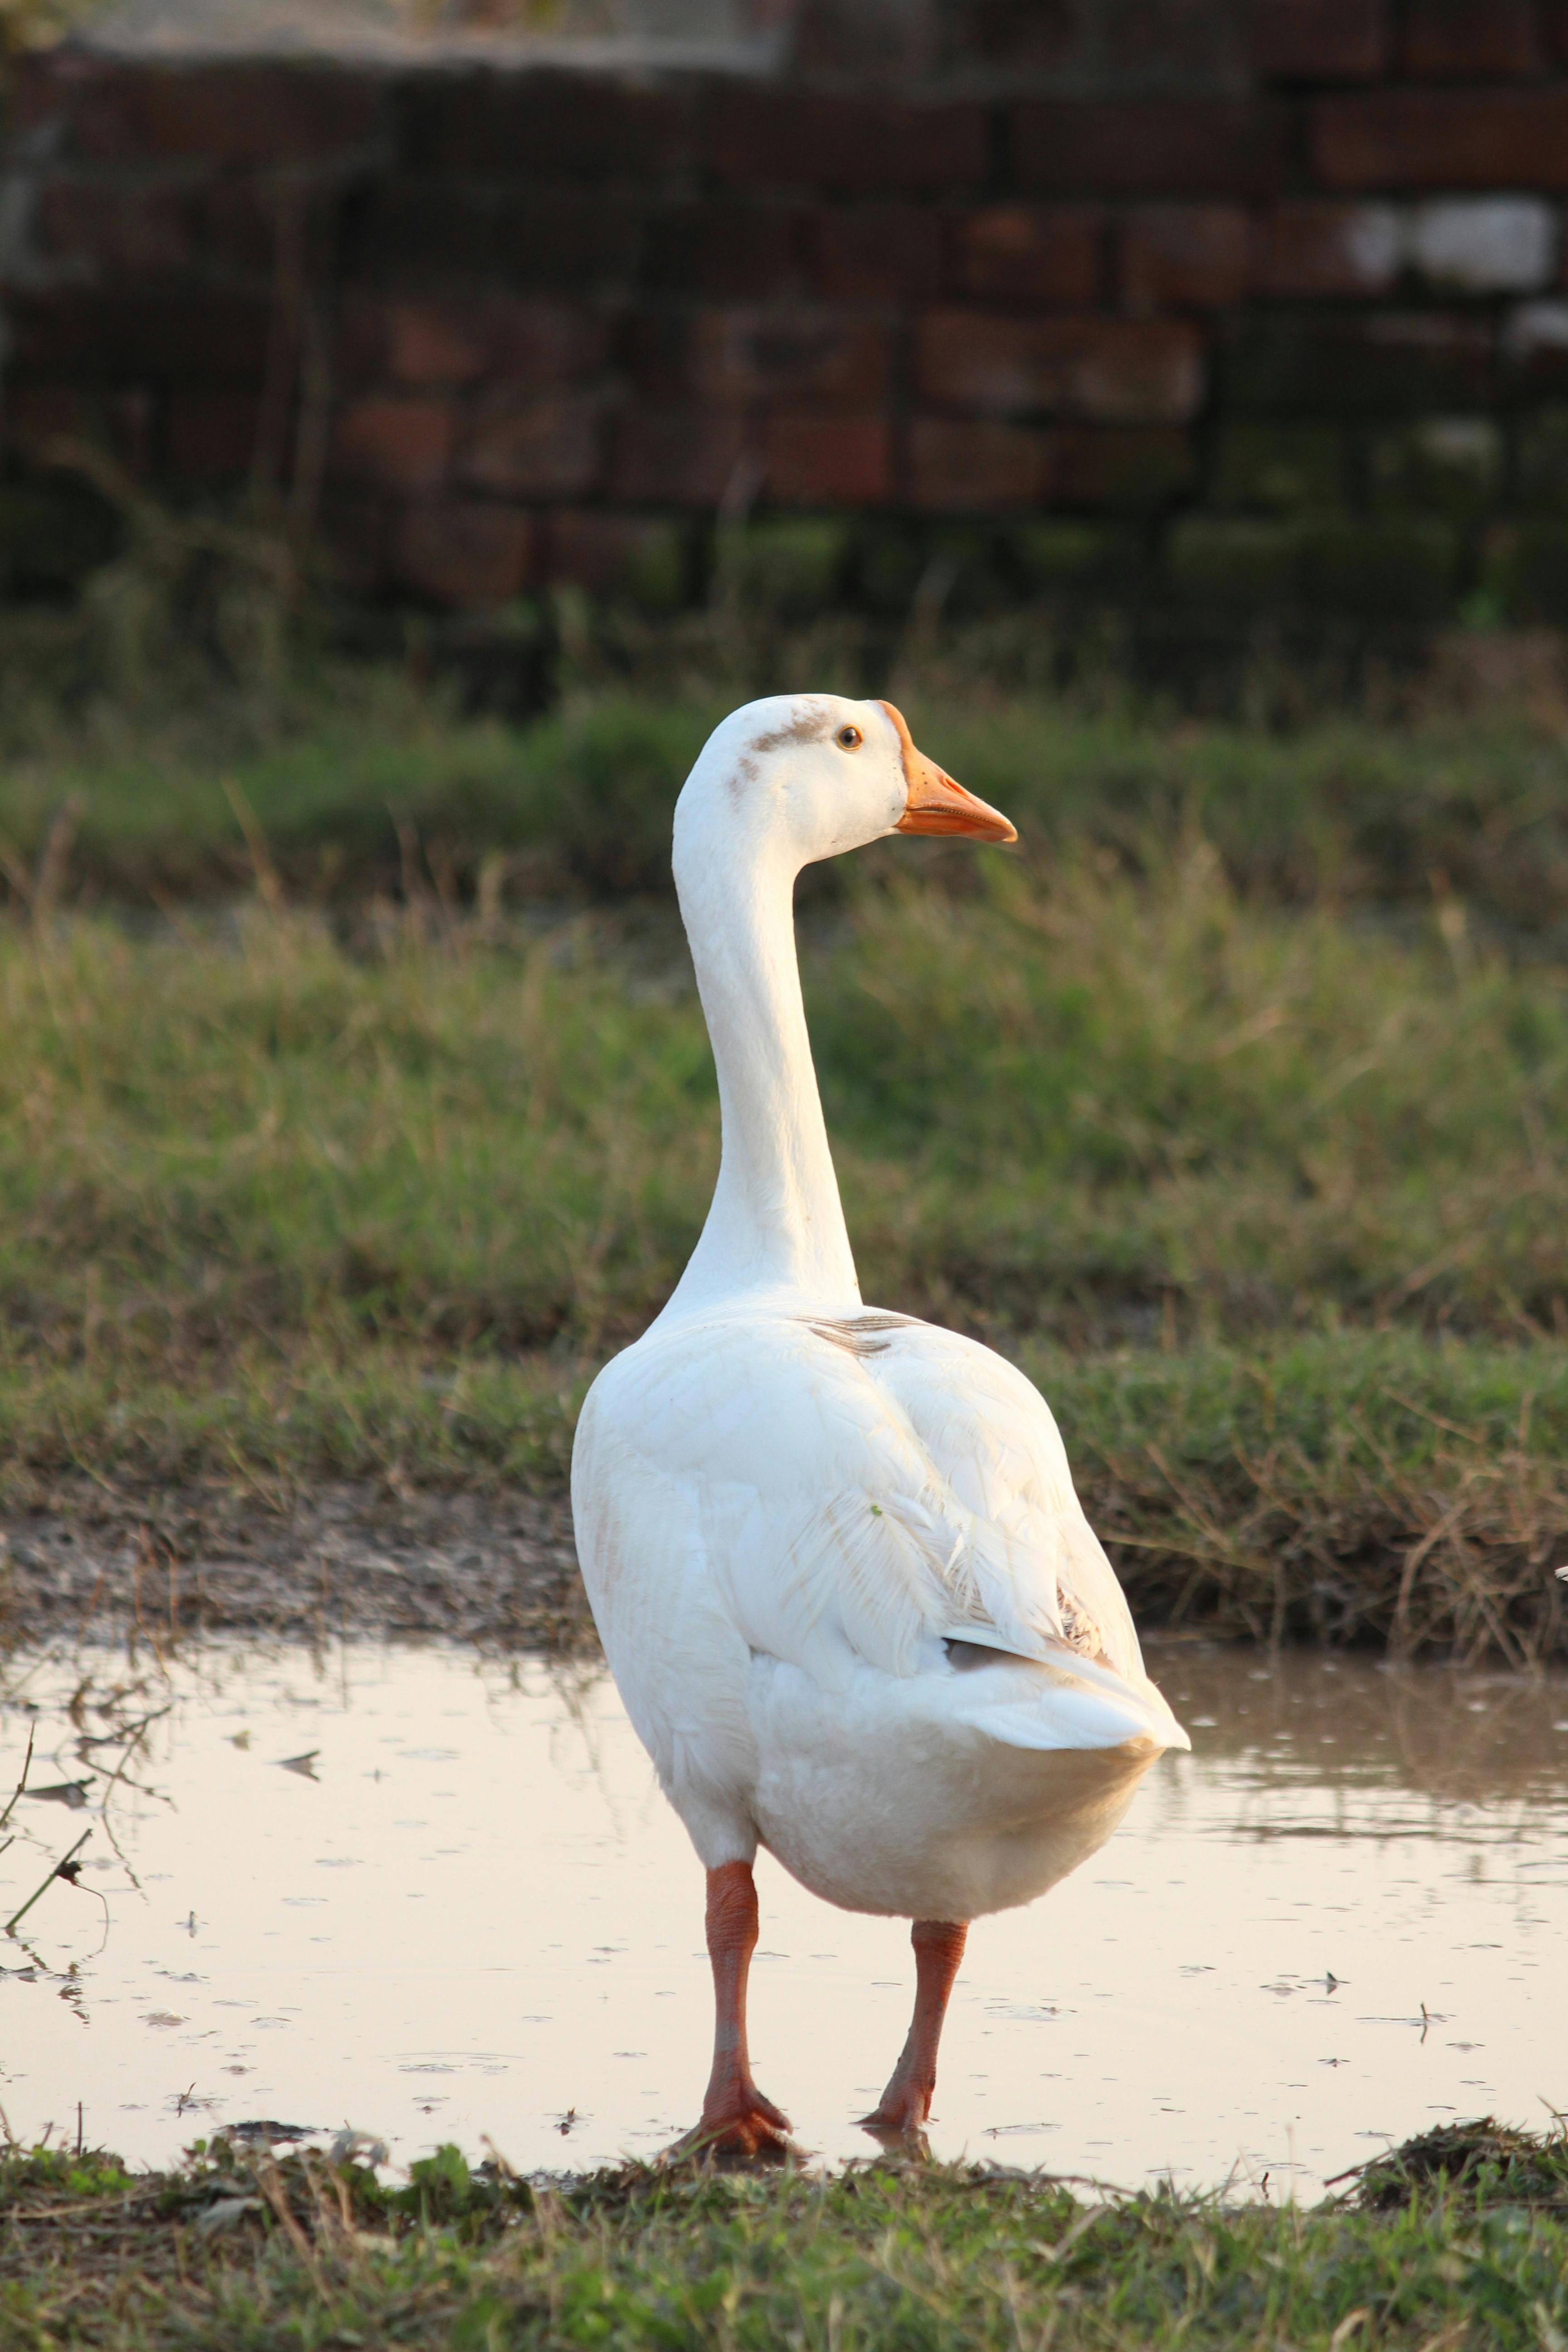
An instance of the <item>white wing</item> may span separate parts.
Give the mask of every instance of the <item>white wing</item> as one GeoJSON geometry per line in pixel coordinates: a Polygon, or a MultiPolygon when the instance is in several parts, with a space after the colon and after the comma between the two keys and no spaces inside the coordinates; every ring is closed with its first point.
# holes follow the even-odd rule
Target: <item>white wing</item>
{"type": "Polygon", "coordinates": [[[610,1414],[630,1470],[637,1456],[689,1498],[727,1614],[751,1649],[802,1666],[823,1688],[844,1688],[860,1663],[904,1677],[934,1665],[940,1643],[956,1639],[1096,1675],[1095,1666],[1143,1681],[1136,1637],[1117,1580],[1083,1517],[1049,1409],[1024,1376],[979,1345],[922,1324],[866,1313],[837,1323],[769,1317],[685,1326],[619,1360],[610,1414]]]}
{"type": "Polygon", "coordinates": [[[894,1335],[879,1382],[901,1409],[957,1511],[967,1513],[976,1572],[1001,1633],[1033,1628],[1087,1659],[1102,1658],[1120,1675],[1142,1672],[1136,1632],[1121,1588],[1081,1508],[1059,1433],[1047,1402],[1021,1371],[983,1346],[932,1326],[914,1325],[894,1335]]]}

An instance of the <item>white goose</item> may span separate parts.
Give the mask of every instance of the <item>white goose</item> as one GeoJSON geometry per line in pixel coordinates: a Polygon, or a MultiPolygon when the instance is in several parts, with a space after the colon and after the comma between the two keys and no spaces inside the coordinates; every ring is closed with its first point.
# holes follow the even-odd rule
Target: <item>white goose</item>
{"type": "Polygon", "coordinates": [[[806,1887],[843,1908],[911,1917],[918,1986],[910,2038],[868,2127],[881,2135],[916,2135],[929,2113],[942,2021],[972,1918],[1037,1896],[1106,1841],[1156,1753],[1190,1743],[1144,1668],[1121,1586],[1084,1517],[1049,1408],[1021,1372],[969,1339],[862,1304],[823,1119],[799,985],[791,898],[801,867],[899,831],[1012,841],[1014,827],[921,755],[891,705],[805,694],[751,703],[716,729],[689,775],[674,815],[674,873],[716,1061],[722,1124],[721,1164],[709,1218],[679,1286],[646,1335],[605,1368],[585,1402],[575,1441],[572,1490],[583,1574],[603,1643],[629,1716],[708,1872],[707,1932],[718,2010],[713,2065],[695,2142],[752,2154],[781,2144],[788,2121],[752,2081],[745,2028],[746,1976],[758,1929],[752,1863],[762,1843],[806,1887]]]}

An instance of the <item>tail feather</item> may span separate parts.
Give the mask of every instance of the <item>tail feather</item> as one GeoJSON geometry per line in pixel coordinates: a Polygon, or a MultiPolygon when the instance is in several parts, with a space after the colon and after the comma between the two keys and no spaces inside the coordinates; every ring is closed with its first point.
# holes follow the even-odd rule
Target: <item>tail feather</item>
{"type": "Polygon", "coordinates": [[[965,1690],[962,1716],[975,1727],[1005,1745],[1036,1749],[1099,1749],[1141,1741],[1160,1748],[1189,1749],[1190,1738],[1154,1685],[1141,1675],[1135,1683],[1104,1665],[1074,1660],[1075,1672],[999,1658],[996,1670],[983,1670],[964,1679],[976,1687],[965,1690]],[[1004,1684],[1003,1687],[987,1692],[983,1685],[1004,1684]]]}

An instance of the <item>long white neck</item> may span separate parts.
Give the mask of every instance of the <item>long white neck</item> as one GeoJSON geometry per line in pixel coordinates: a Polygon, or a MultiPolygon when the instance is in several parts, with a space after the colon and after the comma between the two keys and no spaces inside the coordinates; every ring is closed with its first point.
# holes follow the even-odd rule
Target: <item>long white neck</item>
{"type": "Polygon", "coordinates": [[[858,1287],[822,1111],[803,1004],[793,919],[793,868],[759,842],[742,858],[699,856],[677,860],[678,889],[716,1064],[721,1118],[721,1160],[714,1198],[698,1245],[665,1312],[677,1315],[710,1308],[738,1296],[788,1291],[842,1307],[859,1303],[858,1287]]]}

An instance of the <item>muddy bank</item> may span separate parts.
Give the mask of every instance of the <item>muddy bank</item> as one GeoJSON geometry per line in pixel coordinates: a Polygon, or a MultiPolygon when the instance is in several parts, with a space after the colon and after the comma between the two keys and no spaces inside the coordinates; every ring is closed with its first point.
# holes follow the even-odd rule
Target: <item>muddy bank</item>
{"type": "MultiPolygon", "coordinates": [[[[0,1512],[0,1649],[77,1632],[99,1637],[229,1630],[321,1638],[334,1633],[431,1634],[518,1649],[573,1651],[598,1646],[578,1574],[568,1498],[488,1483],[465,1491],[369,1479],[280,1483],[213,1478],[167,1487],[68,1474],[40,1480],[0,1512]]],[[[1568,1634],[1568,1585],[1548,1564],[1563,1549],[1559,1467],[1515,1461],[1472,1470],[1455,1494],[1435,1479],[1426,1491],[1368,1481],[1317,1475],[1320,1525],[1310,1528],[1288,1503],[1284,1468],[1271,1456],[1267,1485],[1244,1463],[1207,1477],[1191,1466],[1177,1488],[1133,1457],[1089,1453],[1079,1485],[1143,1633],[1384,1651],[1393,1657],[1531,1670],[1562,1661],[1568,1634]],[[1250,1513],[1233,1491],[1246,1478],[1257,1486],[1250,1513]]]]}
{"type": "Polygon", "coordinates": [[[139,1630],[153,1642],[184,1632],[233,1630],[317,1638],[338,1633],[429,1634],[520,1647],[574,1648],[595,1642],[578,1576],[568,1502],[521,1495],[393,1494],[370,1484],[332,1483],[278,1499],[217,1485],[142,1496],[104,1492],[84,1481],[76,1494],[57,1486],[47,1509],[0,1514],[0,1643],[8,1647],[65,1633],[121,1636],[139,1630]]]}

